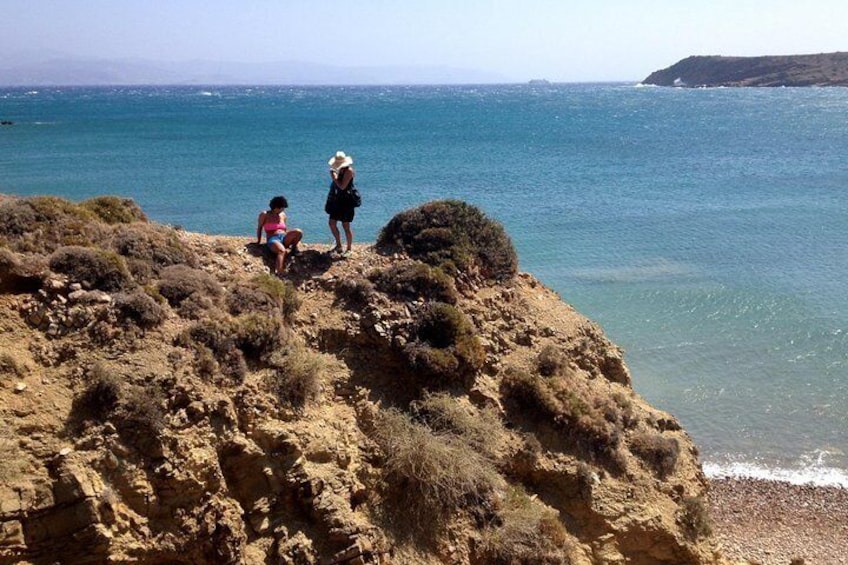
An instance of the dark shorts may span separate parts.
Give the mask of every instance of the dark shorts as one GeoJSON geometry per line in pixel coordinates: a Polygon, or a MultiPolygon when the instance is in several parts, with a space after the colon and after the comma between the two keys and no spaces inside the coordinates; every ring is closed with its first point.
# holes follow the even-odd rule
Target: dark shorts
{"type": "Polygon", "coordinates": [[[353,221],[355,213],[355,208],[351,207],[343,206],[337,206],[330,214],[330,220],[339,221],[348,223],[353,221]]]}

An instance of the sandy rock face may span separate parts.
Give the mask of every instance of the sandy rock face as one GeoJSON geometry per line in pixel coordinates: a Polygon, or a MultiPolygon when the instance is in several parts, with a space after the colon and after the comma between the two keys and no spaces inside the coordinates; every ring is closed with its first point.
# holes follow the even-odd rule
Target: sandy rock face
{"type": "Polygon", "coordinates": [[[0,563],[72,562],[221,563],[453,563],[696,564],[723,563],[710,536],[704,504],[706,485],[693,444],[671,415],[652,409],[634,391],[620,350],[606,339],[601,330],[527,273],[499,282],[461,275],[446,282],[406,255],[359,245],[350,259],[332,259],[306,245],[290,265],[285,286],[267,276],[267,258],[240,239],[175,232],[168,245],[197,266],[167,299],[155,295],[167,266],[129,261],[131,276],[147,291],[129,287],[105,292],[46,268],[24,270],[26,256],[12,247],[3,264],[15,273],[0,295],[0,431],[3,452],[12,455],[0,467],[0,563]],[[157,308],[138,298],[135,292],[148,292],[157,308]]]}

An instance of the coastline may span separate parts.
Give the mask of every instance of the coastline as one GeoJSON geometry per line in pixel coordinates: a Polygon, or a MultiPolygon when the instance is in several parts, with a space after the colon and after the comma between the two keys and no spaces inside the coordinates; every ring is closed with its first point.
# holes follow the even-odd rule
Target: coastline
{"type": "Polygon", "coordinates": [[[709,502],[714,534],[725,556],[734,560],[746,559],[761,565],[848,565],[848,489],[836,486],[799,485],[781,481],[749,478],[710,477],[709,502]]]}

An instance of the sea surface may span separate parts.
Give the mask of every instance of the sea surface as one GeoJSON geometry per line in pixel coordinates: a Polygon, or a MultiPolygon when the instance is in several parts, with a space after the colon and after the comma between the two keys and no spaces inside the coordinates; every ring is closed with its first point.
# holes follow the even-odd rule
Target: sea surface
{"type": "Polygon", "coordinates": [[[457,198],[478,206],[505,226],[519,252],[521,270],[531,272],[606,331],[624,350],[636,390],[653,404],[676,415],[699,446],[708,473],[716,477],[730,474],[848,486],[848,88],[696,89],[653,88],[632,84],[342,87],[180,87],[0,89],[0,119],[15,122],[0,128],[0,192],[21,195],[49,194],[79,200],[106,193],[134,198],[154,221],[208,233],[254,236],[256,217],[274,194],[288,197],[290,224],[304,229],[307,243],[330,244],[323,207],[328,184],[327,161],[338,149],[353,155],[364,203],[353,223],[359,242],[374,241],[382,226],[397,212],[433,199],[457,198]]]}

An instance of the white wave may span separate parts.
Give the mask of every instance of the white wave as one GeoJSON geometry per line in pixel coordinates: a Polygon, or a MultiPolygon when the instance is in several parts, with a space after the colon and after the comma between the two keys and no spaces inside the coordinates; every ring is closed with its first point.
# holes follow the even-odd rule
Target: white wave
{"type": "Polygon", "coordinates": [[[706,475],[711,478],[745,478],[784,482],[796,485],[833,486],[844,488],[848,488],[848,470],[833,467],[825,464],[829,451],[818,451],[806,456],[802,457],[795,468],[776,468],[757,463],[743,462],[716,463],[712,462],[704,463],[703,468],[706,475]]]}

